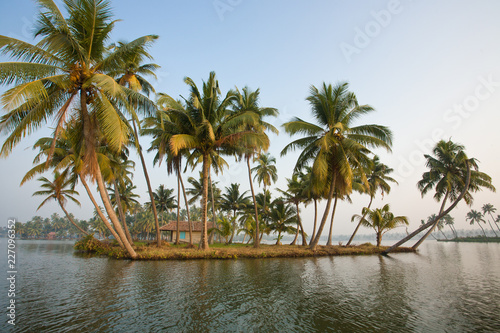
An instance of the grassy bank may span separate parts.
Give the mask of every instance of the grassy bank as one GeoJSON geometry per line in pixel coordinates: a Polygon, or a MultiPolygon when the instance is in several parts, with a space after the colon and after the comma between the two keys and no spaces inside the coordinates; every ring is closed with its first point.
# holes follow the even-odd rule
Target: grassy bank
{"type": "Polygon", "coordinates": [[[500,243],[500,237],[487,237],[487,238],[479,236],[474,236],[476,237],[462,237],[451,239],[443,239],[445,240],[440,239],[437,241],[444,242],[465,242],[486,243],[500,243]]]}
{"type": "MultiPolygon", "coordinates": [[[[304,246],[280,245],[269,245],[261,244],[260,249],[255,249],[252,245],[240,244],[233,244],[229,245],[221,244],[213,244],[208,251],[202,251],[195,248],[188,248],[186,244],[180,245],[173,245],[166,242],[160,249],[153,244],[136,242],[134,245],[138,256],[137,260],[171,260],[194,259],[226,259],[249,258],[287,258],[308,257],[329,256],[352,255],[366,255],[379,254],[388,248],[383,246],[377,247],[369,243],[355,246],[318,246],[317,250],[313,251],[304,246]]],[[[109,243],[102,243],[102,241],[100,246],[95,239],[86,239],[80,241],[75,244],[75,249],[80,252],[90,252],[118,259],[124,259],[128,258],[127,253],[119,247],[109,243]]],[[[395,252],[414,252],[411,248],[397,248],[395,252]]]]}

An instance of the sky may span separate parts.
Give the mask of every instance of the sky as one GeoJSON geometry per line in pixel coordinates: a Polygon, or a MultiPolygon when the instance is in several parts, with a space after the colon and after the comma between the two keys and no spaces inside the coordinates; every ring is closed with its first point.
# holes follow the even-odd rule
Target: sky
{"type": "MultiPolygon", "coordinates": [[[[245,0],[151,1],[114,0],[112,4],[114,16],[118,20],[110,42],[129,41],[149,33],[161,36],[150,51],[160,68],[152,82],[157,92],[164,92],[176,98],[187,95],[188,90],[182,79],[189,76],[200,86],[211,71],[215,71],[223,93],[235,87],[261,88],[261,106],[278,108],[279,117],[268,121],[280,129],[279,135],[271,135],[270,154],[276,158],[279,178],[272,188],[286,189],[286,178],[290,178],[299,152],[280,157],[280,152],[292,139],[280,126],[295,116],[311,121],[310,107],[306,100],[311,85],[319,86],[324,82],[333,84],[346,81],[360,103],[370,105],[377,111],[358,120],[360,124],[374,123],[389,126],[395,136],[392,151],[375,150],[383,162],[395,170],[393,176],[399,182],[382,198],[379,194],[373,204],[374,208],[389,203],[394,214],[409,216],[411,231],[430,215],[439,212],[439,204],[429,194],[422,198],[416,186],[426,168],[423,154],[429,154],[437,141],[450,139],[464,145],[468,155],[479,160],[480,170],[490,175],[496,188],[500,186],[499,150],[500,96],[500,22],[498,18],[500,2],[492,0],[470,1],[421,1],[273,0],[245,0]]],[[[50,135],[54,123],[52,119],[44,127],[23,140],[7,158],[0,159],[0,226],[6,225],[9,218],[14,217],[24,222],[36,215],[48,217],[53,213],[64,214],[54,201],[37,211],[42,198],[31,196],[39,187],[36,180],[19,187],[22,177],[31,167],[36,152],[30,149],[37,138],[50,135]]],[[[10,1],[0,0],[0,34],[32,41],[32,26],[38,10],[34,2],[27,0],[10,1]]],[[[333,230],[335,235],[350,234],[355,226],[350,217],[359,213],[369,200],[366,195],[352,194],[353,203],[339,202],[333,230]]],[[[241,189],[249,189],[246,166],[229,158],[230,167],[214,178],[221,188],[241,182],[241,189]]],[[[146,155],[153,186],[176,187],[176,180],[167,174],[163,165],[153,167],[153,154],[146,155]]],[[[82,186],[77,188],[80,193],[81,207],[68,203],[68,208],[78,219],[89,219],[94,212],[82,186]]],[[[484,203],[491,203],[500,209],[500,194],[483,190],[475,195],[472,209],[479,210],[484,203]]],[[[138,157],[130,155],[136,162],[134,181],[142,203],[148,201],[147,190],[138,157]]],[[[457,229],[471,229],[464,216],[472,208],[460,203],[452,213],[457,229]]],[[[312,205],[301,209],[306,232],[311,233],[314,214],[312,205]]],[[[148,138],[141,138],[142,147],[149,147],[148,138]]],[[[197,175],[199,168],[185,175],[197,175]]],[[[367,228],[360,233],[372,233],[367,228]]],[[[9,60],[0,56],[0,62],[9,60]]],[[[319,207],[322,214],[324,201],[319,207]]],[[[7,87],[0,87],[1,94],[7,87]]]]}

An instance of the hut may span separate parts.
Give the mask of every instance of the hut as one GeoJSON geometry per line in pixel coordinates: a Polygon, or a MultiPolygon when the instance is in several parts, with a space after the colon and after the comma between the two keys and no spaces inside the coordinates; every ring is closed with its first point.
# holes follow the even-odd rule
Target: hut
{"type": "MultiPolygon", "coordinates": [[[[170,221],[169,223],[159,228],[161,232],[164,236],[165,234],[165,239],[169,242],[176,242],[177,221],[170,221]]],[[[188,221],[179,221],[179,241],[187,243],[189,242],[189,225],[188,221]]],[[[198,221],[192,221],[192,231],[193,243],[198,243],[200,242],[203,223],[198,221]]],[[[213,228],[213,223],[209,222],[207,224],[208,229],[213,228]]]]}

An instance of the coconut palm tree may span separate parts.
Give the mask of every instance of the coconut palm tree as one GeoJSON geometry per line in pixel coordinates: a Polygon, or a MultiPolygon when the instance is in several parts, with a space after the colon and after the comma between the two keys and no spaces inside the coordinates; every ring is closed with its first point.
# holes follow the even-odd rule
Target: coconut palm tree
{"type": "Polygon", "coordinates": [[[277,190],[284,196],[282,200],[286,202],[294,204],[295,206],[297,218],[297,233],[291,245],[295,245],[298,235],[299,230],[302,236],[302,245],[307,246],[307,241],[300,217],[300,213],[299,204],[305,199],[303,185],[300,181],[298,173],[294,173],[291,179],[287,178],[287,187],[286,191],[279,189],[277,190]]]}
{"type": "MultiPolygon", "coordinates": [[[[275,164],[277,160],[268,153],[264,154],[260,154],[256,160],[257,162],[257,166],[251,169],[251,172],[255,174],[254,179],[257,179],[259,185],[263,183],[264,193],[266,192],[266,187],[271,185],[277,181],[278,177],[277,170],[275,164]]],[[[254,247],[259,247],[260,235],[258,216],[256,218],[256,231],[257,235],[254,243],[254,247]]],[[[254,199],[254,205],[255,203],[255,196],[252,190],[252,195],[254,199]]],[[[264,200],[264,205],[263,209],[266,209],[264,200]]],[[[251,189],[253,189],[253,185],[251,183],[251,189]]]]}
{"type": "MultiPolygon", "coordinates": [[[[492,214],[496,212],[496,208],[491,204],[489,203],[482,205],[482,211],[484,216],[488,213],[494,222],[495,220],[492,214]]],[[[490,227],[497,238],[498,236],[493,228],[489,219],[488,220],[490,227]]],[[[498,229],[498,225],[496,225],[497,227],[498,229]]]]}
{"type": "MultiPolygon", "coordinates": [[[[367,209],[369,210],[376,194],[380,190],[383,198],[384,194],[389,194],[391,189],[389,182],[393,182],[398,184],[396,180],[388,175],[393,172],[393,169],[380,162],[379,156],[375,155],[370,162],[368,168],[368,172],[366,172],[367,180],[367,184],[366,193],[370,195],[370,200],[367,209]]],[[[352,235],[346,245],[349,246],[354,238],[361,224],[361,221],[356,227],[352,235]]]]}
{"type": "Polygon", "coordinates": [[[376,235],[377,247],[381,247],[380,246],[383,234],[399,226],[405,225],[409,224],[407,216],[395,216],[390,210],[389,203],[380,208],[374,209],[372,210],[365,208],[363,214],[365,217],[358,215],[353,215],[352,220],[356,220],[358,219],[362,221],[363,226],[369,227],[375,229],[376,235]]]}
{"type": "Polygon", "coordinates": [[[458,237],[457,233],[454,227],[454,219],[451,215],[447,214],[442,219],[445,225],[448,225],[452,231],[452,232],[456,239],[458,237]]]}
{"type": "Polygon", "coordinates": [[[225,192],[221,198],[221,209],[227,211],[231,211],[233,219],[231,219],[232,223],[233,223],[231,236],[228,242],[228,245],[232,243],[236,229],[236,220],[239,212],[244,210],[251,206],[249,198],[247,195],[248,190],[241,193],[239,189],[240,184],[232,183],[229,187],[225,187],[225,192]]]}
{"type": "Polygon", "coordinates": [[[234,216],[229,219],[228,217],[223,217],[218,220],[218,227],[214,227],[209,229],[209,232],[213,232],[219,235],[224,238],[224,242],[229,245],[228,237],[235,233],[234,232],[233,228],[235,227],[235,222],[237,218],[234,216]]]}
{"type": "MultiPolygon", "coordinates": [[[[162,183],[155,191],[153,194],[154,200],[156,207],[157,212],[161,215],[161,223],[163,226],[164,222],[163,217],[165,213],[169,212],[173,209],[177,207],[176,201],[174,195],[173,196],[174,189],[166,188],[162,183]]],[[[149,207],[152,203],[150,202],[145,203],[149,207]]]]}
{"type": "MultiPolygon", "coordinates": [[[[465,188],[464,200],[468,205],[472,205],[473,200],[472,193],[481,190],[483,187],[495,191],[495,187],[491,184],[491,177],[484,173],[478,171],[478,166],[475,158],[468,159],[466,155],[464,146],[455,143],[450,140],[446,141],[442,140],[438,142],[433,150],[433,156],[429,155],[424,155],[426,159],[426,165],[430,170],[424,173],[417,185],[423,196],[431,190],[435,190],[434,199],[441,202],[439,215],[443,213],[445,205],[447,201],[456,201],[460,194],[464,190],[466,175],[466,161],[474,170],[470,170],[470,175],[469,186],[465,188]]],[[[438,219],[429,230],[412,248],[416,249],[438,225],[439,221],[438,219]]]]}
{"type": "Polygon", "coordinates": [[[311,236],[311,240],[315,238],[317,224],[318,208],[318,202],[323,198],[322,192],[324,192],[324,185],[321,189],[321,185],[314,181],[314,175],[310,166],[305,166],[304,171],[306,172],[301,171],[299,175],[300,179],[300,183],[302,184],[303,188],[304,203],[306,207],[312,201],[314,204],[314,218],[313,231],[311,236]]]}
{"type": "Polygon", "coordinates": [[[68,219],[84,236],[89,234],[79,226],[70,216],[65,207],[66,201],[70,200],[78,205],[80,205],[79,201],[72,196],[80,194],[74,190],[74,179],[68,177],[68,169],[60,173],[57,171],[54,172],[54,180],[50,181],[45,176],[38,179],[42,183],[41,187],[45,190],[33,192],[33,195],[47,196],[39,206],[37,210],[49,201],[53,200],[57,201],[68,219]]]}
{"type": "MultiPolygon", "coordinates": [[[[141,92],[147,96],[155,91],[153,87],[144,76],[151,76],[156,78],[154,71],[160,67],[159,65],[152,63],[143,64],[144,59],[152,60],[151,55],[146,51],[159,36],[151,35],[150,36],[142,37],[135,40],[131,43],[119,42],[115,49],[130,49],[130,43],[134,46],[129,52],[133,51],[135,53],[123,60],[123,64],[108,74],[116,79],[119,84],[128,88],[135,92],[141,92]]],[[[155,221],[156,234],[157,242],[157,246],[161,246],[161,240],[159,226],[158,216],[154,202],[153,192],[141,146],[139,143],[139,134],[137,128],[140,122],[137,122],[135,117],[132,117],[131,120],[133,128],[133,142],[136,148],[140,158],[142,167],[148,190],[149,195],[155,221]]]]}
{"type": "Polygon", "coordinates": [[[475,223],[477,223],[480,227],[484,235],[486,239],[487,237],[487,236],[484,229],[481,225],[481,221],[482,223],[486,223],[481,212],[474,210],[472,210],[466,214],[466,220],[470,220],[470,224],[472,225],[475,223]]]}
{"type": "MultiPolygon", "coordinates": [[[[317,183],[328,184],[327,204],[316,235],[310,244],[311,249],[315,250],[326,222],[336,189],[341,193],[349,194],[352,190],[352,184],[355,170],[366,164],[367,156],[370,152],[369,148],[383,147],[390,151],[390,147],[392,143],[392,134],[388,128],[380,125],[365,125],[353,126],[355,121],[360,117],[375,110],[370,105],[360,105],[354,93],[348,91],[348,83],[340,83],[334,86],[323,83],[321,89],[311,86],[310,95],[307,99],[311,105],[313,117],[317,123],[310,123],[297,117],[284,124],[285,131],[291,135],[300,134],[305,135],[289,144],[281,151],[282,155],[299,148],[301,152],[294,169],[298,171],[312,162],[312,167],[317,183]]],[[[361,177],[366,184],[366,177],[361,172],[361,177]]]]}
{"type": "Polygon", "coordinates": [[[186,78],[185,83],[190,87],[190,95],[186,102],[187,113],[179,112],[185,117],[184,122],[191,127],[186,133],[173,135],[170,141],[171,149],[174,156],[184,149],[192,150],[192,156],[200,159],[202,163],[203,184],[202,207],[202,215],[203,229],[200,244],[200,248],[204,250],[208,249],[207,222],[208,183],[210,168],[214,166],[213,162],[215,158],[225,154],[233,155],[244,142],[255,142],[259,140],[265,141],[263,134],[252,130],[246,130],[246,126],[257,124],[259,120],[258,115],[251,111],[237,111],[231,112],[230,107],[235,98],[235,94],[229,91],[223,98],[218,83],[215,77],[215,73],[211,72],[207,81],[203,83],[201,92],[191,78],[186,78]]]}
{"type": "MultiPolygon", "coordinates": [[[[249,87],[244,87],[241,93],[236,87],[235,98],[233,101],[232,110],[237,113],[251,112],[259,118],[254,122],[247,122],[241,130],[248,131],[252,131],[260,134],[259,138],[242,141],[238,148],[236,155],[241,158],[245,158],[247,166],[250,188],[254,205],[254,211],[258,234],[260,232],[257,206],[254,188],[252,178],[252,170],[250,164],[250,160],[253,156],[254,162],[256,154],[261,155],[262,151],[267,151],[269,144],[269,139],[266,133],[268,130],[278,135],[278,130],[272,125],[264,120],[264,117],[275,117],[279,114],[275,108],[265,107],[261,107],[259,104],[260,89],[253,91],[249,87]]],[[[254,247],[259,247],[260,242],[260,238],[254,243],[254,247]]]]}
{"type": "MultiPolygon", "coordinates": [[[[0,151],[3,156],[8,155],[16,144],[26,135],[52,119],[56,125],[53,145],[69,118],[77,118],[80,126],[80,148],[84,162],[81,172],[97,182],[98,188],[106,210],[124,246],[132,259],[137,256],[132,246],[128,241],[108,198],[106,188],[102,179],[96,151],[103,142],[113,151],[119,152],[129,139],[130,130],[123,111],[136,118],[135,112],[131,104],[146,109],[154,110],[154,105],[146,97],[116,83],[113,77],[106,74],[122,64],[123,60],[132,55],[127,48],[120,48],[110,52],[105,44],[109,40],[116,21],[113,21],[109,1],[103,0],[72,0],[64,1],[68,18],[64,17],[62,13],[52,0],[36,1],[41,8],[34,34],[40,41],[35,45],[5,36],[1,36],[0,51],[20,62],[0,63],[0,84],[15,84],[2,95],[3,108],[8,112],[0,118],[0,127],[9,133],[0,151]]],[[[51,160],[51,152],[47,160],[51,160]]]]}
{"type": "Polygon", "coordinates": [[[279,198],[272,202],[270,213],[270,218],[271,222],[270,227],[271,230],[278,233],[276,245],[280,245],[281,243],[282,234],[286,233],[291,234],[296,233],[296,229],[291,225],[297,224],[298,216],[296,209],[290,204],[286,204],[284,198],[279,198]]]}

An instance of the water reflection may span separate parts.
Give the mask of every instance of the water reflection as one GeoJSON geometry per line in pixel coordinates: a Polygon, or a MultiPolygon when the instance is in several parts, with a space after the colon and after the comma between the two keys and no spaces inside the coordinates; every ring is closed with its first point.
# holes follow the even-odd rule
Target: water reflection
{"type": "MultiPolygon", "coordinates": [[[[368,256],[285,259],[162,261],[136,262],[103,258],[89,258],[73,255],[72,242],[20,241],[18,249],[19,264],[18,295],[18,319],[15,332],[130,332],[134,331],[151,332],[282,332],[351,332],[368,331],[372,332],[485,331],[499,331],[500,295],[500,244],[468,244],[425,242],[419,254],[394,254],[389,257],[368,256]]],[[[0,298],[2,309],[7,304],[0,298]]],[[[2,280],[2,291],[7,289],[2,280]]]]}

